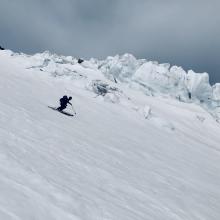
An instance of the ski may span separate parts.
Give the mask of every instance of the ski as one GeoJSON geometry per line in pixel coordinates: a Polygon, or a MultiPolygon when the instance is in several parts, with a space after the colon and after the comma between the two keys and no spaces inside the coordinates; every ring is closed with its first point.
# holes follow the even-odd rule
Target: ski
{"type": "Polygon", "coordinates": [[[64,114],[64,115],[73,117],[74,115],[69,113],[65,111],[61,111],[57,110],[57,108],[49,106],[47,107],[49,108],[56,111],[62,113],[60,114],[64,114]]]}

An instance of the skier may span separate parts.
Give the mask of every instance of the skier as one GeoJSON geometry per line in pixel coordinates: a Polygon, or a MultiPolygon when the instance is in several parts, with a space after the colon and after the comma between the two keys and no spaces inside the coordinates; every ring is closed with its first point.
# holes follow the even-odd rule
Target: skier
{"type": "Polygon", "coordinates": [[[69,99],[66,95],[64,96],[60,99],[60,107],[57,108],[58,111],[60,111],[64,110],[67,106],[67,104],[70,104],[72,107],[72,103],[70,103],[70,101],[72,98],[70,95],[69,99]]]}

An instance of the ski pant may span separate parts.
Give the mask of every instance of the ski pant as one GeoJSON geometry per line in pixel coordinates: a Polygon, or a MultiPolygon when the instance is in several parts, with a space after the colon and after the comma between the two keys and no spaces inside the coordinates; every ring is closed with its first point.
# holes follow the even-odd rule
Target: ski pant
{"type": "Polygon", "coordinates": [[[56,109],[60,111],[61,111],[65,109],[67,106],[68,105],[61,105],[61,106],[56,109]]]}

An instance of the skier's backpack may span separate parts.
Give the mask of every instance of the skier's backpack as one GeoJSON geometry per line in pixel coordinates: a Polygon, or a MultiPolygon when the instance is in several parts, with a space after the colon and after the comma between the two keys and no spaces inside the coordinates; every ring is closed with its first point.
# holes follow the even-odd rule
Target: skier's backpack
{"type": "Polygon", "coordinates": [[[60,99],[60,104],[62,105],[67,102],[68,98],[66,95],[64,96],[60,99]]]}

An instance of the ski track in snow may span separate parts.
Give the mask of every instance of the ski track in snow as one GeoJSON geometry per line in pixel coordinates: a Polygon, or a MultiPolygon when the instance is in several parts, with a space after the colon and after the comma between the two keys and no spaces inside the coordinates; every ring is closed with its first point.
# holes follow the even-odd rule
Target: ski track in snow
{"type": "MultiPolygon", "coordinates": [[[[12,56],[9,51],[0,52],[0,199],[0,219],[13,220],[124,220],[220,220],[220,126],[211,115],[197,104],[180,102],[174,99],[157,96],[146,96],[140,91],[131,89],[123,83],[115,84],[123,93],[116,94],[119,99],[111,99],[100,96],[96,97],[89,84],[93,80],[100,79],[110,83],[101,72],[95,69],[89,62],[82,65],[74,64],[68,67],[73,70],[72,75],[58,76],[51,75],[53,68],[60,73],[56,66],[42,71],[36,65],[43,67],[49,65],[40,63],[41,54],[29,59],[24,56],[12,56]],[[68,117],[50,109],[46,106],[57,106],[59,98],[65,94],[71,95],[73,105],[77,113],[76,117],[68,117]]],[[[72,108],[66,108],[70,113],[72,108]]]]}

